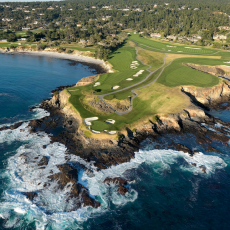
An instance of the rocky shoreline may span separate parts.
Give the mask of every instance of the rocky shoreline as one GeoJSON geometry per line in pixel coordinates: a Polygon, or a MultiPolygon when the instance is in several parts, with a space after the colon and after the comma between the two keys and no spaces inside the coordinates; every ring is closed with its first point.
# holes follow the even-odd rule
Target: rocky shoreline
{"type": "MultiPolygon", "coordinates": [[[[51,182],[56,180],[60,191],[72,183],[68,199],[78,198],[73,209],[67,211],[71,211],[86,206],[99,207],[100,203],[90,196],[88,189],[78,182],[78,169],[72,166],[69,161],[72,155],[77,156],[94,165],[94,170],[78,162],[74,162],[82,168],[92,177],[94,176],[93,172],[95,169],[98,171],[123,163],[128,162],[135,157],[135,152],[138,152],[141,147],[141,143],[148,138],[153,142],[158,143],[155,147],[158,149],[171,149],[185,152],[192,158],[198,151],[191,149],[184,145],[173,141],[169,144],[162,144],[159,139],[165,135],[169,134],[178,135],[194,135],[196,142],[200,144],[206,151],[221,153],[211,145],[213,141],[222,142],[225,146],[229,146],[230,139],[228,135],[230,128],[230,123],[225,122],[208,114],[208,110],[213,109],[229,109],[229,103],[230,89],[229,83],[225,82],[214,87],[205,89],[203,88],[196,89],[195,87],[182,87],[182,91],[191,98],[192,105],[178,114],[160,115],[155,123],[149,122],[146,126],[138,127],[134,132],[127,128],[124,136],[124,132],[118,133],[119,140],[107,139],[89,138],[85,136],[83,131],[79,128],[82,122],[80,115],[73,111],[68,102],[69,96],[63,91],[49,99],[44,100],[39,107],[50,112],[50,116],[35,120],[29,121],[28,127],[31,133],[44,131],[50,135],[51,143],[58,142],[66,146],[67,150],[66,155],[66,163],[62,165],[57,166],[60,172],[52,175],[47,179],[51,182]],[[215,124],[219,124],[218,128],[215,124]]],[[[110,184],[114,184],[118,187],[117,192],[124,195],[129,191],[127,187],[128,181],[123,178],[106,178],[103,183],[110,184]]],[[[33,160],[41,169],[45,169],[48,162],[48,158],[35,157],[33,160]]],[[[37,191],[31,191],[24,194],[29,200],[33,201],[37,195],[37,191]]],[[[8,127],[1,127],[0,131],[8,129],[14,129],[20,127],[22,122],[8,127]]],[[[26,153],[19,156],[24,159],[25,164],[29,164],[30,160],[26,153]]],[[[190,165],[201,169],[203,173],[206,173],[205,165],[198,167],[195,163],[190,165]]],[[[50,182],[43,185],[44,189],[49,188],[50,182]]],[[[62,90],[66,87],[61,87],[54,90],[53,92],[62,90]]],[[[43,149],[48,148],[44,144],[43,149]]]]}

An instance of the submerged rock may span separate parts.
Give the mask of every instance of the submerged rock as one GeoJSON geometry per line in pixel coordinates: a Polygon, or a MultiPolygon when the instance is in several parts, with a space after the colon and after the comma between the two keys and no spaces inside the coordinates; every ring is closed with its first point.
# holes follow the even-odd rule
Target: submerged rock
{"type": "Polygon", "coordinates": [[[32,202],[34,198],[38,196],[39,195],[35,192],[23,192],[23,195],[25,195],[27,199],[31,200],[32,202]]]}
{"type": "Polygon", "coordinates": [[[103,183],[108,184],[108,185],[112,183],[117,185],[118,187],[117,192],[121,194],[121,195],[125,195],[128,191],[128,189],[124,186],[127,185],[128,182],[124,179],[119,177],[116,178],[106,178],[103,182],[103,183]]]}
{"type": "Polygon", "coordinates": [[[45,156],[44,155],[38,164],[38,166],[41,166],[48,165],[49,159],[49,158],[45,156]]]}

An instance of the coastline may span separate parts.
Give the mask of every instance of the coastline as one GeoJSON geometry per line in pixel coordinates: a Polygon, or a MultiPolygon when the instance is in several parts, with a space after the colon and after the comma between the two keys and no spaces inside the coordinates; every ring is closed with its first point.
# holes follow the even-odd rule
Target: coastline
{"type": "Polygon", "coordinates": [[[24,51],[17,51],[19,50],[13,51],[8,51],[1,49],[0,50],[0,54],[5,54],[12,55],[16,54],[17,55],[22,55],[41,56],[51,58],[55,58],[60,59],[74,61],[90,67],[95,69],[99,75],[100,74],[107,73],[107,72],[111,73],[115,72],[112,69],[111,65],[103,60],[77,54],[77,53],[72,54],[60,53],[52,51],[32,51],[28,50],[24,51]]]}
{"type": "MultiPolygon", "coordinates": [[[[230,91],[230,84],[226,82],[211,88],[198,89],[193,87],[183,87],[182,90],[191,100],[191,106],[184,108],[184,110],[177,114],[160,115],[156,121],[147,123],[137,127],[133,131],[127,128],[118,133],[117,139],[108,136],[108,138],[101,138],[87,137],[81,127],[82,119],[78,113],[73,109],[68,101],[68,96],[63,91],[49,99],[45,100],[39,107],[48,111],[51,115],[39,119],[31,120],[26,128],[30,134],[37,133],[43,131],[49,135],[51,142],[41,147],[44,149],[49,148],[49,144],[60,143],[66,147],[65,158],[66,162],[57,165],[59,173],[52,173],[46,178],[48,182],[57,182],[63,190],[70,182],[72,186],[69,199],[82,197],[82,200],[75,205],[70,211],[76,210],[85,206],[99,207],[100,203],[90,196],[89,190],[77,182],[79,171],[71,165],[71,156],[75,156],[90,164],[83,165],[80,161],[73,162],[86,171],[90,177],[94,177],[94,172],[108,169],[114,166],[132,161],[135,157],[135,153],[141,151],[143,140],[149,140],[157,143],[156,149],[170,149],[183,152],[192,158],[194,155],[199,154],[196,150],[190,149],[182,143],[173,143],[165,147],[159,139],[169,134],[178,135],[186,135],[190,134],[195,136],[197,143],[202,144],[206,151],[214,151],[218,153],[218,150],[211,146],[212,141],[220,141],[227,146],[230,138],[226,136],[226,127],[230,128],[230,123],[224,122],[212,116],[207,113],[207,108],[218,108],[224,101],[229,101],[230,91]],[[214,125],[221,124],[221,128],[214,125]]],[[[129,182],[122,178],[111,178],[107,177],[103,182],[108,184],[115,183],[120,188],[116,191],[124,196],[129,190],[124,186],[129,182]]],[[[40,55],[48,56],[53,58],[64,57],[68,60],[71,55],[63,55],[53,52],[35,52],[9,52],[9,54],[17,54],[40,55]]],[[[38,155],[33,159],[33,163],[41,168],[41,170],[46,170],[49,161],[49,157],[38,155]]],[[[25,164],[29,164],[31,156],[30,153],[25,152],[18,157],[25,164]]],[[[24,123],[20,122],[11,126],[0,128],[0,131],[18,129],[21,133],[20,126],[24,123]]],[[[35,198],[40,191],[34,190],[23,194],[33,202],[35,198]]],[[[191,167],[195,167],[204,173],[206,173],[205,165],[201,166],[191,162],[191,167]]],[[[50,189],[50,183],[44,183],[42,190],[50,189]]]]}

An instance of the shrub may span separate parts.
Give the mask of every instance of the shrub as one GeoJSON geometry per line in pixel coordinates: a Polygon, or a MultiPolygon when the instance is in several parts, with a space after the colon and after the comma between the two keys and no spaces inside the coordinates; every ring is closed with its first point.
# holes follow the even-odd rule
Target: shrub
{"type": "Polygon", "coordinates": [[[13,45],[10,45],[10,49],[14,49],[18,46],[13,45]]]}
{"type": "Polygon", "coordinates": [[[46,44],[38,44],[37,46],[37,50],[43,50],[47,47],[46,44]]]}
{"type": "Polygon", "coordinates": [[[61,47],[59,47],[58,50],[58,52],[63,52],[67,49],[65,49],[61,47]]]}
{"type": "Polygon", "coordinates": [[[73,50],[67,50],[68,55],[69,54],[73,53],[73,50]]]}

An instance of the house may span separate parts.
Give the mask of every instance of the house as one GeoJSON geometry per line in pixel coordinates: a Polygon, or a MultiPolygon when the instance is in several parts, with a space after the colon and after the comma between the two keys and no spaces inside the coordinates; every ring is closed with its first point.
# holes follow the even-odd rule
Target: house
{"type": "Polygon", "coordinates": [[[150,37],[155,37],[160,38],[161,36],[161,34],[157,33],[154,33],[150,34],[150,37]]]}
{"type": "Polygon", "coordinates": [[[0,40],[0,42],[7,42],[7,40],[0,40]]]}
{"type": "Polygon", "coordinates": [[[26,41],[28,39],[24,38],[20,38],[20,39],[17,40],[19,41],[26,41]]]}
{"type": "Polygon", "coordinates": [[[92,9],[96,9],[96,6],[92,6],[92,9]]]}
{"type": "Polygon", "coordinates": [[[129,11],[129,9],[121,9],[124,11],[129,11]]]}
{"type": "Polygon", "coordinates": [[[218,29],[221,30],[230,30],[230,27],[228,26],[219,26],[218,29]]]}
{"type": "Polygon", "coordinates": [[[199,39],[195,37],[187,37],[187,40],[193,42],[197,42],[199,39]]]}
{"type": "Polygon", "coordinates": [[[156,5],[155,3],[154,8],[157,8],[157,4],[156,5]]]}
{"type": "Polygon", "coordinates": [[[2,21],[7,21],[8,22],[14,20],[12,19],[6,18],[2,18],[2,21]]]}
{"type": "Polygon", "coordinates": [[[81,24],[77,24],[77,27],[81,27],[81,24]]]}
{"type": "Polygon", "coordinates": [[[225,35],[217,34],[213,36],[213,39],[216,40],[226,40],[227,38],[227,36],[225,35]]]}
{"type": "Polygon", "coordinates": [[[169,35],[168,34],[167,39],[172,40],[176,40],[177,36],[171,35],[169,35]]]}
{"type": "Polygon", "coordinates": [[[54,10],[54,8],[50,6],[46,9],[49,10],[54,10]]]}
{"type": "Polygon", "coordinates": [[[28,28],[24,27],[23,26],[22,30],[30,30],[30,28],[26,27],[28,28]]]}

